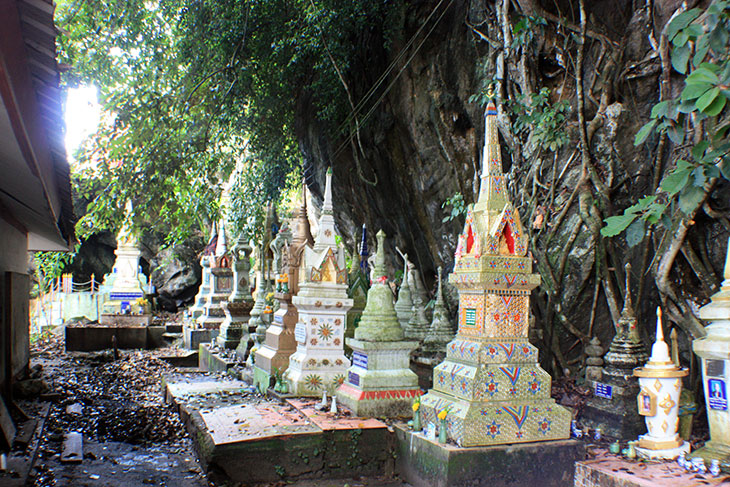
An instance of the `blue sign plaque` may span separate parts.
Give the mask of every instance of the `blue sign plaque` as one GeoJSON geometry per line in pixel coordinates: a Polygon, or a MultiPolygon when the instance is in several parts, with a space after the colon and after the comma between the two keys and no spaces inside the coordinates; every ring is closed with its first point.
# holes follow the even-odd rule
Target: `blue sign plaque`
{"type": "Polygon", "coordinates": [[[612,399],[612,386],[604,383],[596,382],[595,385],[595,389],[594,396],[608,399],[612,399]]]}
{"type": "Polygon", "coordinates": [[[348,374],[348,383],[353,384],[351,385],[359,386],[359,375],[349,371],[348,374]]]}
{"type": "Polygon", "coordinates": [[[368,368],[368,356],[360,352],[355,351],[354,353],[353,351],[353,365],[366,369],[368,368]]]}
{"type": "Polygon", "coordinates": [[[728,406],[725,381],[721,379],[708,379],[707,389],[708,393],[708,401],[710,409],[727,411],[728,406]]]}
{"type": "Polygon", "coordinates": [[[111,300],[134,300],[143,297],[143,293],[139,292],[119,292],[115,293],[110,293],[109,298],[111,300]]]}

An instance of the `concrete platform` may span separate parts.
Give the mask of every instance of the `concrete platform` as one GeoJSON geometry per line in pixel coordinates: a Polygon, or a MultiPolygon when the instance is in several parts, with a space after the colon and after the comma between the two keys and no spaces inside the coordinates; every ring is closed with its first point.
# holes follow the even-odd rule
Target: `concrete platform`
{"type": "Polygon", "coordinates": [[[131,315],[119,314],[115,314],[101,313],[99,321],[102,325],[121,326],[146,326],[150,324],[152,316],[149,314],[131,315]]]}
{"type": "Polygon", "coordinates": [[[406,481],[414,485],[436,487],[458,486],[519,487],[537,486],[544,487],[573,487],[575,462],[585,458],[585,444],[575,440],[550,441],[521,444],[462,448],[452,444],[441,445],[424,437],[422,433],[415,434],[404,426],[398,424],[395,428],[397,445],[397,470],[406,481]]]}
{"type": "Polygon", "coordinates": [[[116,347],[120,349],[139,349],[146,348],[148,343],[148,331],[146,325],[114,325],[90,324],[89,325],[77,326],[69,325],[65,326],[65,351],[80,351],[84,352],[111,349],[114,345],[113,338],[116,338],[116,347]]]}
{"type": "Polygon", "coordinates": [[[709,474],[703,475],[692,472],[687,472],[678,466],[676,461],[668,462],[654,462],[630,460],[609,453],[604,450],[594,452],[595,458],[577,463],[575,470],[575,487],[667,487],[730,486],[730,476],[723,474],[716,478],[709,474]]]}
{"type": "Polygon", "coordinates": [[[226,372],[231,368],[238,364],[238,360],[235,355],[235,350],[230,350],[230,356],[225,356],[212,349],[210,343],[203,343],[199,345],[199,359],[198,366],[202,371],[213,372],[226,372]]]}
{"type": "Polygon", "coordinates": [[[189,374],[182,376],[165,378],[166,400],[176,407],[193,439],[194,447],[205,470],[222,473],[233,482],[248,484],[320,478],[343,478],[359,476],[380,476],[393,474],[395,438],[384,423],[373,419],[355,418],[343,414],[335,415],[314,410],[315,400],[290,399],[285,402],[272,401],[250,391],[250,386],[242,381],[224,380],[207,374],[189,374]]]}

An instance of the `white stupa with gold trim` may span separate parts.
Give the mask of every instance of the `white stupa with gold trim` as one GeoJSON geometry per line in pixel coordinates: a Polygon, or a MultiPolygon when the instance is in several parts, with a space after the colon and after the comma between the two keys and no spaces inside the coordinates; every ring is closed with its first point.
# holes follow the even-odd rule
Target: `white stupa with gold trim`
{"type": "Polygon", "coordinates": [[[687,369],[678,368],[672,360],[669,353],[669,348],[664,338],[661,320],[661,309],[657,307],[657,323],[656,340],[652,347],[652,351],[649,361],[645,366],[634,370],[634,375],[639,378],[640,391],[637,400],[639,414],[645,417],[648,433],[640,436],[637,451],[639,455],[648,458],[675,459],[683,453],[688,453],[690,448],[689,443],[684,441],[677,433],[678,425],[679,400],[682,387],[682,378],[688,375],[687,369]]]}
{"type": "Polygon", "coordinates": [[[422,422],[440,424],[437,415],[445,409],[448,437],[463,447],[564,439],[569,437],[571,413],[550,398],[551,378],[539,365],[537,349],[528,342],[528,327],[530,291],[540,284],[540,275],[532,273],[532,259],[527,253],[527,241],[518,213],[508,198],[498,141],[497,112],[495,105],[489,102],[485,115],[485,142],[482,163],[480,194],[476,203],[468,212],[463,232],[459,237],[455,257],[455,268],[449,279],[459,291],[458,333],[446,348],[446,359],[433,370],[433,387],[421,400],[422,422]]]}
{"type": "Polygon", "coordinates": [[[289,366],[285,374],[290,393],[301,396],[321,396],[324,389],[331,393],[345,381],[345,374],[351,363],[344,353],[345,332],[347,313],[354,303],[348,296],[347,272],[344,249],[337,243],[332,201],[332,173],[330,168],[327,172],[323,206],[313,247],[305,247],[299,271],[299,293],[291,299],[298,313],[298,321],[295,328],[297,351],[289,357],[289,366]]]}

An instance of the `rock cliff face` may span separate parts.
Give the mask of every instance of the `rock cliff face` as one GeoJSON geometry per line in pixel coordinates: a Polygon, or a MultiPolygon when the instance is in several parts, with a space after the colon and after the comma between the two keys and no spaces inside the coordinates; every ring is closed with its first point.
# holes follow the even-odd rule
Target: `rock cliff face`
{"type": "MultiPolygon", "coordinates": [[[[682,244],[683,253],[700,255],[705,275],[680,257],[670,264],[671,292],[657,285],[661,279],[653,259],[663,234],[656,231],[630,249],[622,237],[607,239],[598,234],[604,218],[620,212],[646,194],[652,194],[671,163],[670,153],[657,136],[638,148],[633,145],[634,135],[647,119],[652,105],[658,101],[661,75],[670,85],[668,96],[675,96],[682,85],[661,61],[662,51],[648,39],[660,39],[663,27],[681,2],[655,2],[651,12],[642,1],[585,2],[586,34],[582,48],[579,0],[544,1],[532,0],[455,0],[439,3],[434,16],[428,18],[437,2],[407,2],[388,32],[397,33],[386,39],[373,39],[362,59],[351,63],[347,78],[357,104],[402,50],[407,54],[395,62],[395,68],[371,100],[384,96],[366,119],[372,101],[360,113],[360,132],[353,142],[334,137],[316,121],[316,111],[305,94],[298,99],[297,135],[305,158],[305,176],[314,194],[322,195],[326,166],[333,165],[333,188],[337,224],[348,244],[353,247],[365,222],[373,235],[381,227],[414,261],[432,286],[436,267],[452,268],[456,237],[464,220],[445,222],[441,203],[459,191],[468,203],[474,202],[483,128],[483,108],[469,98],[481,91],[485,80],[499,79],[499,97],[526,105],[519,97],[549,88],[549,108],[562,99],[570,104],[558,129],[565,143],[555,151],[539,146],[541,122],[551,114],[547,111],[518,131],[516,112],[500,102],[500,133],[510,194],[530,232],[531,249],[543,281],[533,305],[536,322],[552,352],[552,366],[559,371],[571,366],[592,334],[606,344],[613,335],[622,297],[623,263],[632,261],[640,322],[648,331],[653,325],[653,307],[661,301],[668,309],[669,318],[690,334],[701,333],[687,301],[704,302],[712,289],[701,285],[703,279],[716,283],[722,266],[725,240],[716,238],[729,232],[715,218],[701,212],[695,220],[695,227],[682,244]],[[587,143],[582,144],[581,127],[587,143]]],[[[710,197],[710,207],[727,213],[728,202],[720,197],[728,188],[721,185],[710,197]]]]}

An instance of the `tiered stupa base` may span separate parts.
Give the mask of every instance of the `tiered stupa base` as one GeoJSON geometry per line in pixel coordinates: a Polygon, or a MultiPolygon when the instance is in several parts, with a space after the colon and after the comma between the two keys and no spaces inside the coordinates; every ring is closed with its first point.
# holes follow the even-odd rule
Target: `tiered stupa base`
{"type": "Polygon", "coordinates": [[[356,416],[397,417],[412,417],[412,400],[421,393],[417,375],[409,369],[409,355],[419,344],[415,341],[385,341],[373,342],[354,339],[347,339],[347,344],[352,348],[354,365],[348,372],[346,381],[337,391],[337,399],[339,403],[351,409],[356,416]]]}
{"type": "Polygon", "coordinates": [[[550,376],[537,365],[537,349],[522,338],[507,342],[503,339],[480,342],[455,339],[447,346],[447,359],[434,369],[434,387],[421,400],[421,422],[439,424],[438,413],[447,409],[447,436],[461,446],[466,447],[565,439],[570,435],[571,412],[550,398],[550,376]]]}
{"type": "Polygon", "coordinates": [[[248,323],[250,318],[249,314],[253,306],[253,301],[233,302],[224,302],[221,305],[224,311],[225,318],[221,325],[216,341],[219,347],[229,349],[235,349],[243,338],[248,341],[248,323]],[[246,332],[244,338],[244,331],[246,332]]]}
{"type": "Polygon", "coordinates": [[[290,394],[298,396],[307,396],[320,397],[325,389],[331,396],[345,380],[345,375],[350,365],[350,361],[345,356],[342,350],[333,350],[334,353],[324,353],[320,350],[315,354],[306,355],[298,352],[293,354],[289,360],[289,366],[286,372],[286,377],[290,394]]]}
{"type": "Polygon", "coordinates": [[[592,429],[600,428],[603,434],[614,438],[633,439],[646,431],[645,419],[637,413],[636,397],[640,391],[637,379],[632,376],[632,371],[622,371],[617,369],[611,370],[605,367],[602,374],[602,380],[599,384],[600,392],[596,385],[597,381],[589,381],[591,388],[594,392],[594,397],[589,399],[581,414],[581,425],[592,429]],[[596,392],[607,395],[608,391],[605,385],[610,386],[610,399],[606,397],[596,396],[596,392]]]}
{"type": "Polygon", "coordinates": [[[254,377],[254,384],[262,392],[268,389],[271,382],[271,378],[286,371],[289,365],[290,356],[296,352],[297,346],[294,331],[298,315],[296,309],[291,303],[291,294],[276,293],[275,297],[280,303],[280,308],[273,314],[273,322],[266,331],[266,337],[262,346],[256,353],[255,365],[253,369],[254,377]]]}
{"type": "Polygon", "coordinates": [[[679,438],[677,442],[678,446],[661,449],[655,449],[645,448],[641,446],[642,436],[639,441],[639,446],[636,447],[636,451],[640,457],[652,460],[673,460],[678,458],[682,453],[687,454],[690,452],[690,446],[689,442],[684,441],[679,438]]]}

